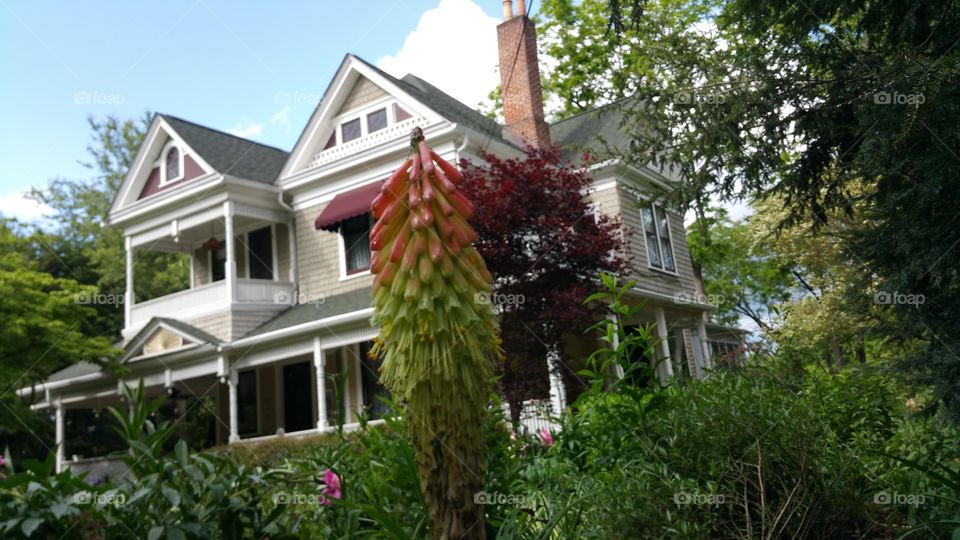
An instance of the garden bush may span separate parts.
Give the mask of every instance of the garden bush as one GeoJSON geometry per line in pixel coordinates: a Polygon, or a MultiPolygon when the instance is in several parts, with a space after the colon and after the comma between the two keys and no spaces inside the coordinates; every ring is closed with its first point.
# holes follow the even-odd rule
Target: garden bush
{"type": "MultiPolygon", "coordinates": [[[[899,386],[881,369],[860,367],[833,374],[809,369],[782,358],[765,358],[735,372],[717,371],[705,380],[659,385],[650,366],[626,363],[638,348],[650,351],[656,342],[648,328],[628,334],[619,322],[632,314],[613,291],[608,297],[623,318],[596,326],[604,340],[584,374],[593,384],[559,420],[553,433],[514,434],[495,397],[491,399],[484,431],[486,474],[483,499],[489,538],[710,538],[955,537],[960,521],[960,453],[957,429],[909,401],[924,390],[899,386]],[[613,382],[605,375],[617,363],[628,375],[613,382]]],[[[428,536],[427,516],[403,419],[396,412],[380,425],[361,424],[359,431],[241,444],[194,453],[183,442],[166,451],[174,431],[168,423],[153,424],[151,414],[161,403],[142,400],[142,389],[130,394],[131,410],[114,412],[129,448],[123,452],[134,481],[93,485],[71,472],[52,474],[53,459],[5,465],[0,485],[0,538],[325,538],[354,537],[421,538],[428,536]]]]}

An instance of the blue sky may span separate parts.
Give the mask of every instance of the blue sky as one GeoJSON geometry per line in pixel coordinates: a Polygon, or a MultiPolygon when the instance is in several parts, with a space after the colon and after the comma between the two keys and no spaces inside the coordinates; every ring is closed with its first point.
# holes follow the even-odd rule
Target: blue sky
{"type": "Polygon", "coordinates": [[[138,117],[146,111],[164,112],[290,150],[345,53],[351,52],[397,75],[414,72],[472,106],[497,84],[495,25],[503,7],[499,0],[479,0],[482,8],[470,0],[371,0],[363,2],[225,2],[213,0],[178,0],[163,2],[64,2],[0,0],[0,64],[4,72],[0,93],[0,213],[30,219],[41,211],[23,202],[20,194],[31,186],[43,186],[51,177],[88,178],[91,172],[81,166],[90,137],[86,116],[138,117]]]}

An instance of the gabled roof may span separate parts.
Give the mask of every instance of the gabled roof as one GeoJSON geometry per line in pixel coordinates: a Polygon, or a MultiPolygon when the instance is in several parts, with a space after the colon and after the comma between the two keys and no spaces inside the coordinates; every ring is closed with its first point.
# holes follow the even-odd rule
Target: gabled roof
{"type": "Polygon", "coordinates": [[[611,151],[628,152],[631,138],[622,124],[622,114],[619,108],[623,106],[623,99],[567,118],[550,125],[550,133],[552,141],[563,148],[562,158],[566,161],[578,161],[584,150],[591,150],[595,153],[605,154],[611,151]]]}
{"type": "Polygon", "coordinates": [[[247,334],[244,338],[264,334],[318,320],[345,314],[371,307],[372,303],[372,289],[368,287],[324,298],[322,302],[298,304],[284,311],[247,334]]]}
{"type": "Polygon", "coordinates": [[[121,363],[126,361],[135,356],[141,351],[149,339],[158,328],[166,328],[173,332],[189,339],[195,344],[219,345],[223,342],[218,338],[202,330],[184,322],[170,318],[154,317],[128,341],[123,354],[120,359],[121,363]]]}
{"type": "Polygon", "coordinates": [[[353,56],[359,61],[396,85],[416,99],[424,103],[446,119],[501,142],[513,145],[503,137],[503,126],[494,120],[473,109],[422,79],[412,74],[407,74],[399,80],[377,67],[358,57],[353,56]]]}
{"type": "Polygon", "coordinates": [[[474,131],[498,142],[518,146],[504,137],[503,127],[494,120],[465,105],[432,85],[411,74],[397,78],[353,54],[346,54],[298,139],[281,174],[285,177],[304,170],[309,158],[308,154],[318,147],[316,141],[324,142],[328,139],[319,131],[336,115],[350,83],[358,76],[365,78],[412,109],[411,113],[418,113],[430,121],[443,120],[474,131]]]}
{"type": "Polygon", "coordinates": [[[220,173],[266,184],[272,184],[286,161],[288,152],[204,126],[166,114],[157,114],[171,126],[187,145],[200,155],[210,166],[220,173]]]}

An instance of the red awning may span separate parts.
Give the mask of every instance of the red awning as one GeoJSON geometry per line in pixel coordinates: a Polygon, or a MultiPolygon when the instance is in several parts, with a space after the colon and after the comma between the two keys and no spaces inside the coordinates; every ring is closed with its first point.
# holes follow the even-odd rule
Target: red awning
{"type": "Polygon", "coordinates": [[[377,181],[344,193],[337,194],[314,221],[316,229],[332,231],[336,230],[340,222],[370,211],[373,199],[380,193],[383,182],[377,181]]]}

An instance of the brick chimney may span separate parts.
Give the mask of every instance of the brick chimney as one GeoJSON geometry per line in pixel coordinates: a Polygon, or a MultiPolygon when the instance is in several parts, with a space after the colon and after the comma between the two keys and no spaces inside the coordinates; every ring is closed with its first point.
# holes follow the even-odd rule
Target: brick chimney
{"type": "Polygon", "coordinates": [[[517,15],[513,14],[513,0],[503,0],[504,22],[497,26],[502,100],[506,126],[522,138],[529,145],[542,148],[550,144],[549,128],[545,121],[537,51],[535,25],[526,15],[525,0],[517,0],[517,15]]]}

